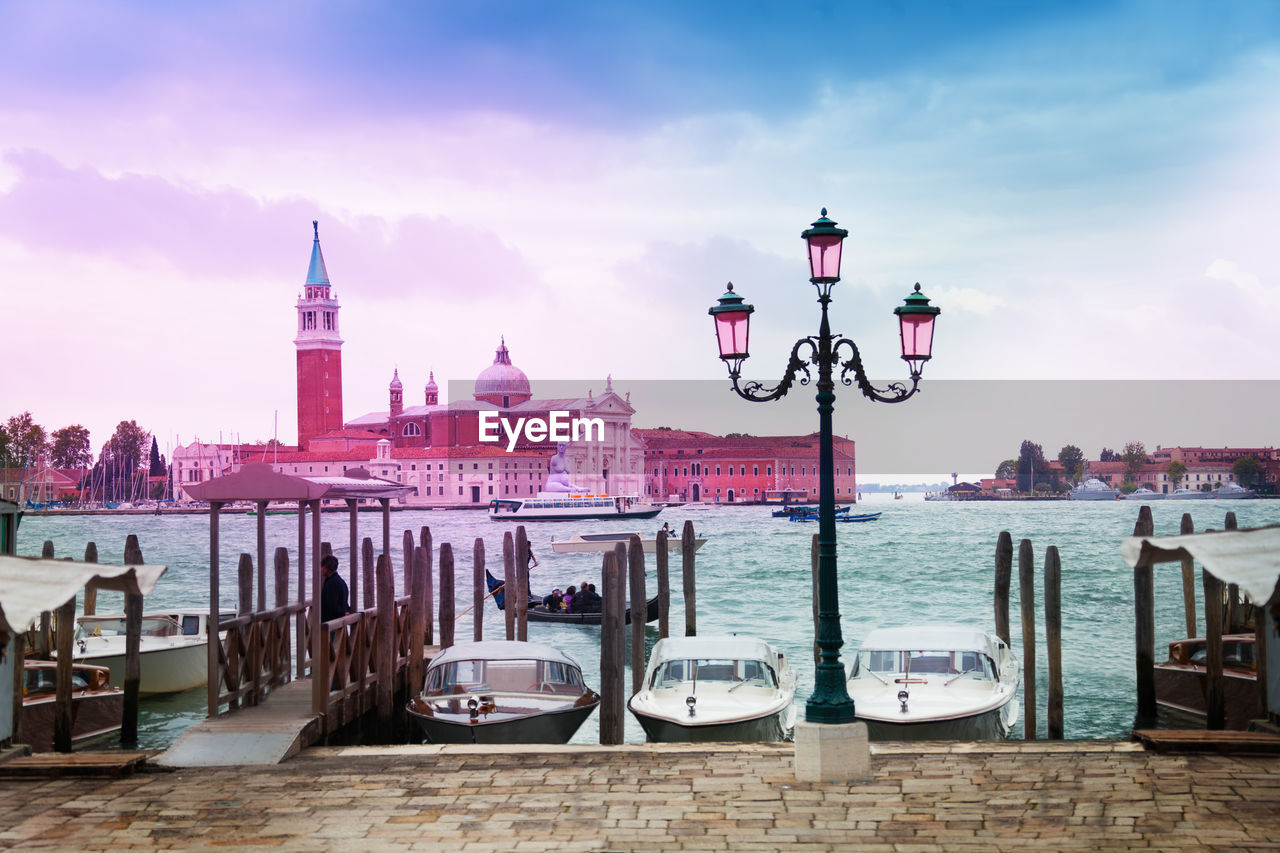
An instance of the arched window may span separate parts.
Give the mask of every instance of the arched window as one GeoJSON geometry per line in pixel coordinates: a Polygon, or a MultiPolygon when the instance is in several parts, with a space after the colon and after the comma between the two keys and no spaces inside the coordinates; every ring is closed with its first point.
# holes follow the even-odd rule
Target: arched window
{"type": "Polygon", "coordinates": [[[404,425],[402,432],[402,435],[407,437],[410,436],[421,436],[421,428],[414,422],[409,422],[404,425]]]}

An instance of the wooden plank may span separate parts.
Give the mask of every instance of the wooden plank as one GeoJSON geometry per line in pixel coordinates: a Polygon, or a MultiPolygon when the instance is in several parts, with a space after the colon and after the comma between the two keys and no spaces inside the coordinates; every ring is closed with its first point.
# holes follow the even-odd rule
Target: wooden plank
{"type": "Polygon", "coordinates": [[[142,769],[151,753],[140,751],[114,751],[62,753],[41,753],[12,758],[0,765],[0,776],[28,778],[33,777],[56,778],[63,776],[97,776],[120,777],[142,769]]]}
{"type": "Polygon", "coordinates": [[[1205,751],[1229,754],[1280,753],[1280,737],[1262,732],[1150,729],[1137,729],[1132,732],[1133,739],[1158,752],[1179,751],[1205,751]]]}

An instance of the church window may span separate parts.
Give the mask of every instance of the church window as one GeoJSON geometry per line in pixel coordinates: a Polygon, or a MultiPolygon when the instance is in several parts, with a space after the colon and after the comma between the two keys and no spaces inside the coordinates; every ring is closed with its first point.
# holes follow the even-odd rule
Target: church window
{"type": "Polygon", "coordinates": [[[412,436],[416,437],[421,435],[421,430],[417,423],[409,422],[404,425],[402,432],[403,436],[412,436]]]}

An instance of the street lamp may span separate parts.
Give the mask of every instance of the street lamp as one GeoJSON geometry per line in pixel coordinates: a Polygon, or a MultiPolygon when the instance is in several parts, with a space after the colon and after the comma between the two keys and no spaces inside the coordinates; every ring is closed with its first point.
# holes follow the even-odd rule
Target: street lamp
{"type": "Polygon", "coordinates": [[[842,243],[848,232],[829,219],[825,207],[820,218],[801,234],[808,244],[811,280],[817,289],[822,316],[818,335],[802,338],[794,345],[783,379],[770,389],[758,381],[740,381],[741,368],[748,355],[749,317],[754,310],[731,286],[708,312],[714,318],[721,359],[726,362],[735,393],[752,402],[767,402],[784,397],[798,377],[801,386],[811,382],[810,365],[817,366],[817,399],[820,422],[818,621],[816,640],[819,650],[814,689],[805,708],[808,723],[850,723],[854,721],[854,704],[848,693],[838,651],[843,644],[838,612],[832,423],[834,393],[833,368],[840,365],[840,382],[847,386],[856,383],[863,395],[876,402],[899,403],[916,393],[924,364],[930,359],[934,323],[941,310],[920,292],[920,284],[894,312],[899,319],[902,356],[910,368],[910,386],[898,381],[878,390],[867,379],[856,344],[845,338],[833,338],[827,315],[833,285],[838,282],[842,243]],[[848,357],[841,361],[841,348],[847,347],[848,357]]]}

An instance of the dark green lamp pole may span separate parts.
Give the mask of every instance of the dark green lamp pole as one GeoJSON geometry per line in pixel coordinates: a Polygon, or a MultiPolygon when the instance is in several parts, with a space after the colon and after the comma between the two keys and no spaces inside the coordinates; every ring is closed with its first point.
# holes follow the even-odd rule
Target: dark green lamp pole
{"type": "Polygon", "coordinates": [[[897,382],[877,390],[867,379],[856,344],[845,338],[835,338],[830,331],[828,312],[832,288],[839,280],[841,245],[848,232],[829,219],[824,208],[819,219],[801,234],[808,244],[812,282],[817,289],[821,313],[819,335],[802,338],[794,345],[783,380],[770,389],[758,381],[740,381],[741,366],[748,356],[749,317],[755,310],[733,291],[733,284],[709,311],[714,320],[721,358],[726,362],[735,393],[752,402],[768,402],[785,396],[798,377],[802,386],[811,382],[810,365],[817,366],[816,397],[820,422],[818,612],[816,639],[819,650],[814,689],[806,705],[806,721],[814,723],[851,723],[855,720],[854,703],[849,696],[839,651],[843,644],[838,606],[833,438],[832,419],[835,397],[834,367],[840,366],[840,382],[847,386],[856,383],[863,395],[876,402],[895,403],[905,401],[917,391],[924,363],[930,359],[934,321],[940,312],[920,291],[920,284],[894,312],[899,318],[902,353],[910,368],[910,386],[897,382]],[[841,361],[840,348],[848,347],[848,358],[841,361]]]}

